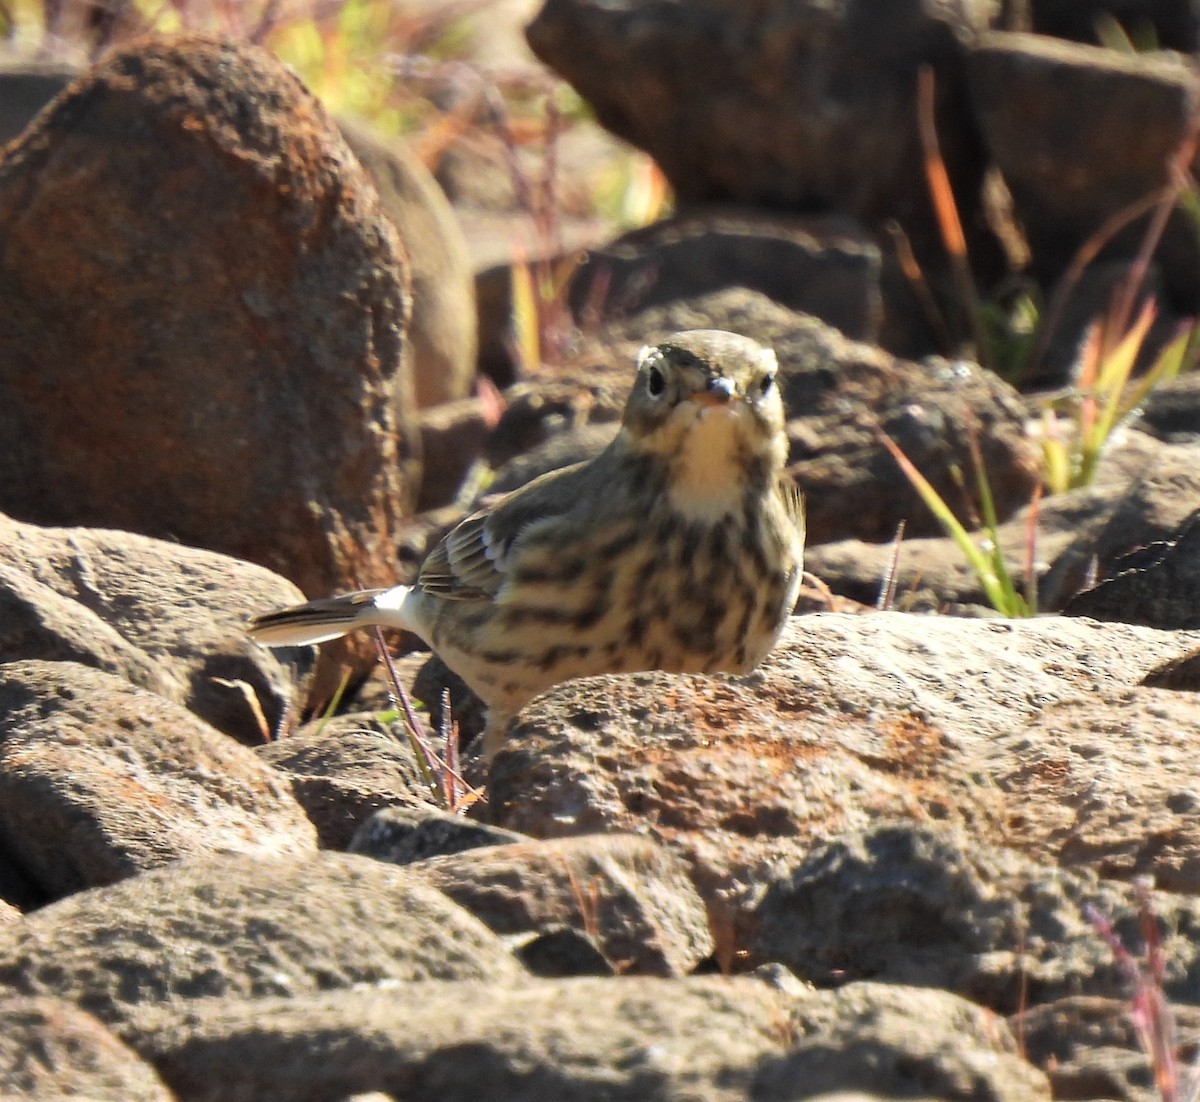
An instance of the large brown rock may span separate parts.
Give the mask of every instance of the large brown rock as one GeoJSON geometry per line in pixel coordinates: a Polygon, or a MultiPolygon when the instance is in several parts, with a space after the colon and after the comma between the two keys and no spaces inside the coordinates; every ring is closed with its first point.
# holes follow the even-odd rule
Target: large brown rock
{"type": "Polygon", "coordinates": [[[936,71],[943,151],[952,175],[963,179],[963,200],[968,204],[979,173],[962,89],[964,44],[986,27],[998,6],[986,0],[943,5],[914,0],[880,4],[865,0],[773,0],[748,6],[736,0],[548,0],[526,32],[535,53],[576,87],[605,127],[653,155],[683,202],[733,198],[766,207],[849,213],[873,227],[896,218],[919,244],[936,242],[915,122],[917,73],[924,64],[936,71]]]}
{"type": "MultiPolygon", "coordinates": [[[[1046,277],[1057,276],[1079,247],[1119,213],[1169,183],[1168,161],[1193,130],[1197,101],[1196,73],[1184,58],[1165,53],[1135,55],[1033,35],[994,32],[983,37],[970,56],[969,73],[971,98],[990,154],[1012,193],[1015,213],[1027,237],[1037,269],[1046,277]]],[[[1194,313],[1199,302],[1200,254],[1189,216],[1178,210],[1169,221],[1157,257],[1168,293],[1180,309],[1194,313]]],[[[1131,259],[1138,251],[1148,220],[1144,217],[1116,237],[1107,253],[1131,259]]]]}
{"type": "Polygon", "coordinates": [[[395,581],[391,536],[415,496],[418,470],[406,336],[410,310],[408,262],[372,185],[320,105],[283,66],[257,47],[186,37],[146,41],[113,54],[82,77],[11,146],[0,165],[0,452],[7,474],[0,489],[0,508],[29,521],[104,525],[170,537],[269,565],[311,593],[395,581]]]}

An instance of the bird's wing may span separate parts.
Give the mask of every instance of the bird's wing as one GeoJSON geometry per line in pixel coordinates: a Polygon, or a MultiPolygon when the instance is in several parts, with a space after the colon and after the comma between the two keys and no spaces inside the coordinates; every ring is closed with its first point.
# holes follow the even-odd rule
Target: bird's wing
{"type": "Polygon", "coordinates": [[[578,464],[548,473],[500,499],[490,507],[470,515],[449,532],[428,556],[421,569],[416,585],[430,594],[449,600],[485,600],[494,597],[505,580],[511,562],[513,545],[531,523],[561,516],[586,500],[586,484],[592,461],[578,464]]]}
{"type": "Polygon", "coordinates": [[[803,495],[800,489],[787,475],[781,477],[779,482],[780,492],[786,512],[802,536],[805,534],[805,508],[803,495]]]}

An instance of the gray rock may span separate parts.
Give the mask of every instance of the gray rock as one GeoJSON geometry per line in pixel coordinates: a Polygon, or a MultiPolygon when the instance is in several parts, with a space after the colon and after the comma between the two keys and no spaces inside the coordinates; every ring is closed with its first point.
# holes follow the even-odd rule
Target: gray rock
{"type": "Polygon", "coordinates": [[[349,845],[349,851],[397,865],[406,865],[489,846],[505,846],[526,841],[524,835],[443,811],[434,806],[422,807],[389,807],[378,812],[362,823],[349,845]]]}
{"type": "Polygon", "coordinates": [[[322,848],[346,850],[358,831],[382,808],[423,808],[432,813],[431,796],[422,779],[411,749],[398,732],[399,724],[385,724],[371,713],[353,713],[315,721],[287,736],[257,749],[260,758],[290,778],[292,791],[314,825],[322,848]]]}
{"type": "Polygon", "coordinates": [[[735,286],[756,291],[794,311],[811,314],[855,340],[874,341],[879,337],[882,320],[879,246],[854,220],[835,216],[791,216],[736,207],[709,206],[694,208],[629,233],[590,252],[572,279],[573,306],[579,316],[594,310],[600,317],[633,315],[649,307],[679,300],[688,300],[735,286]]]}
{"type": "Polygon", "coordinates": [[[1198,635],[1053,616],[1004,622],[889,613],[869,615],[821,614],[792,618],[775,650],[756,672],[743,677],[648,674],[576,680],[545,693],[524,710],[491,766],[488,806],[494,823],[541,838],[624,831],[649,834],[687,857],[719,932],[717,957],[745,946],[744,924],[762,887],[795,866],[815,843],[887,819],[932,819],[958,825],[981,844],[1020,849],[1043,863],[1092,869],[1104,876],[1152,875],[1163,888],[1188,894],[1200,883],[1200,833],[1192,796],[1193,731],[1200,730],[1200,706],[1195,695],[1140,687],[1145,674],[1200,644],[1198,635]]]}
{"type": "Polygon", "coordinates": [[[281,776],[258,760],[253,752],[220,734],[180,707],[121,678],[74,663],[34,661],[0,664],[0,839],[28,877],[51,898],[113,881],[187,857],[226,851],[249,853],[306,853],[315,849],[315,832],[281,776]]]}
{"type": "Polygon", "coordinates": [[[92,665],[113,670],[185,706],[207,722],[242,741],[258,743],[285,724],[290,711],[300,708],[312,667],[290,652],[294,664],[248,640],[243,629],[252,612],[299,602],[303,596],[293,584],[263,568],[216,553],[129,533],[104,529],[40,527],[0,516],[0,565],[22,572],[63,599],[59,602],[45,601],[45,616],[54,615],[56,637],[86,637],[86,642],[63,641],[64,648],[36,654],[29,644],[7,646],[5,658],[72,658],[71,651],[92,650],[92,665]],[[113,666],[102,654],[103,646],[142,657],[113,666]],[[159,673],[148,683],[138,672],[148,665],[159,673]]]}
{"type": "Polygon", "coordinates": [[[1112,575],[1093,588],[1079,593],[1064,608],[1066,615],[1091,617],[1099,620],[1138,624],[1159,628],[1188,630],[1200,628],[1200,514],[1199,510],[1190,515],[1169,539],[1150,544],[1117,561],[1112,575]]]}
{"type": "Polygon", "coordinates": [[[488,1096],[516,1102],[593,1102],[742,1101],[749,1098],[772,1102],[811,1097],[811,1088],[873,1090],[886,1097],[973,1098],[986,1102],[1025,1102],[1050,1097],[1043,1076],[1019,1058],[1003,1021],[949,994],[863,983],[836,993],[811,991],[795,1000],[753,979],[708,977],[683,980],[626,977],[531,981],[519,987],[474,983],[408,985],[387,991],[330,992],[303,999],[200,1000],[139,1015],[134,1043],[179,1095],[195,1102],[280,1102],[297,1099],[335,1099],[358,1091],[377,1090],[411,1102],[476,1102],[485,1083],[488,1096]]]}
{"type": "MultiPolygon", "coordinates": [[[[756,939],[751,959],[784,963],[803,979],[820,984],[865,978],[951,990],[1004,1014],[1082,993],[1113,998],[1125,995],[1129,981],[1089,918],[1089,908],[1106,917],[1132,946],[1139,941],[1135,901],[1127,887],[1101,884],[1093,872],[1058,869],[971,839],[959,830],[931,824],[892,823],[818,843],[796,868],[770,885],[756,911],[756,939]]],[[[1169,928],[1180,934],[1167,946],[1168,996],[1193,997],[1200,988],[1200,957],[1188,932],[1200,928],[1200,908],[1192,899],[1160,896],[1158,910],[1169,928]]]]}
{"type": "Polygon", "coordinates": [[[440,186],[417,156],[397,141],[386,141],[361,122],[340,118],[337,125],[358,160],[366,169],[379,194],[383,209],[398,231],[411,270],[412,316],[408,334],[411,341],[415,400],[419,407],[426,408],[468,396],[476,371],[476,316],[474,275],[464,236],[451,206],[440,186]]]}
{"type": "Polygon", "coordinates": [[[90,610],[79,603],[61,595],[22,571],[0,564],[0,662],[26,659],[76,663],[113,674],[165,698],[182,704],[186,695],[182,684],[148,655],[132,644],[90,610]]]}
{"type": "MultiPolygon", "coordinates": [[[[970,197],[980,177],[962,89],[965,44],[988,25],[996,7],[984,1],[935,6],[912,0],[881,5],[862,0],[767,2],[751,9],[730,0],[634,2],[630,0],[548,0],[526,31],[533,52],[576,87],[606,128],[650,153],[666,174],[682,204],[719,199],[743,201],[767,208],[847,213],[874,227],[895,218],[921,246],[938,242],[923,177],[915,120],[916,73],[925,64],[936,73],[943,152],[953,178],[963,180],[962,195],[970,197]]],[[[972,223],[966,198],[964,222],[972,223]]]]}
{"type": "MultiPolygon", "coordinates": [[[[1015,214],[1027,237],[1036,267],[1045,280],[1059,275],[1080,246],[1112,217],[1168,183],[1167,163],[1193,129],[1194,74],[1186,59],[1167,53],[1130,54],[1033,35],[991,32],[973,47],[967,69],[971,97],[986,146],[1012,193],[1015,214]]],[[[1200,254],[1188,216],[1176,210],[1156,254],[1168,294],[1182,312],[1196,310],[1200,254]]],[[[1146,220],[1141,219],[1118,235],[1104,256],[1133,259],[1145,234],[1146,220]]]]}
{"type": "Polygon", "coordinates": [[[500,934],[550,933],[566,925],[584,932],[616,974],[685,975],[714,950],[707,915],[680,857],[647,839],[629,835],[604,835],[543,841],[526,841],[425,860],[413,870],[500,934]]]}
{"type": "Polygon", "coordinates": [[[480,979],[511,984],[524,974],[498,939],[477,920],[407,872],[363,858],[322,851],[305,857],[260,858],[241,855],[202,858],[148,872],[108,887],[84,891],[39,910],[17,925],[0,927],[0,981],[15,993],[63,997],[90,1011],[129,1041],[129,1017],[159,1004],[211,1003],[218,996],[287,996],[306,1008],[316,992],[359,984],[412,984],[419,980],[480,979]]]}
{"type": "Polygon", "coordinates": [[[0,1095],[7,1099],[83,1098],[100,1102],[170,1102],[174,1098],[153,1069],[91,1015],[62,1000],[41,997],[0,997],[0,1095]]]}

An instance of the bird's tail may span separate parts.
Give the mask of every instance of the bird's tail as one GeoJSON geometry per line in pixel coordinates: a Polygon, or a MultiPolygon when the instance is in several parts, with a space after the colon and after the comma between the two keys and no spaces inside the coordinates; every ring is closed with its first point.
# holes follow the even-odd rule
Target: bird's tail
{"type": "Polygon", "coordinates": [[[354,630],[375,625],[408,629],[410,626],[401,609],[410,589],[407,585],[388,589],[364,590],[336,597],[318,600],[255,617],[247,627],[247,633],[258,642],[271,647],[285,647],[315,644],[340,637],[354,630]]]}

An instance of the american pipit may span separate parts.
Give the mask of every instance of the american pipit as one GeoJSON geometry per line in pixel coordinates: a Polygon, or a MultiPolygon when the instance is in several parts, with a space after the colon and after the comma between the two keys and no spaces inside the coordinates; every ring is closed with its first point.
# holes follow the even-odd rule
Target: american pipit
{"type": "Polygon", "coordinates": [[[795,602],[801,580],[804,531],[801,497],[783,473],[787,446],[774,352],[745,337],[717,330],[684,331],[640,353],[635,380],[616,439],[593,460],[547,474],[459,523],[426,558],[415,585],[353,593],[259,616],[249,627],[250,635],[271,647],[318,643],[373,624],[415,632],[474,689],[490,710],[484,753],[494,752],[511,717],[535,694],[572,677],[631,671],[746,672],[768,654],[795,602]]]}

